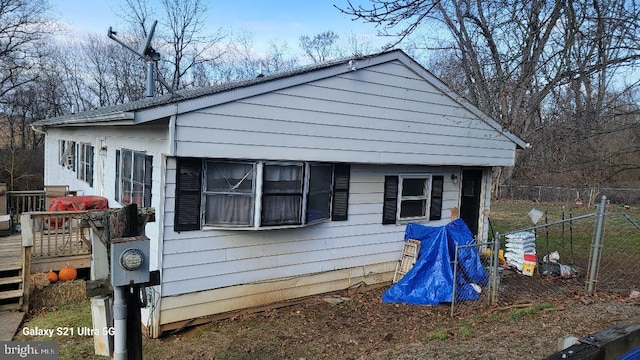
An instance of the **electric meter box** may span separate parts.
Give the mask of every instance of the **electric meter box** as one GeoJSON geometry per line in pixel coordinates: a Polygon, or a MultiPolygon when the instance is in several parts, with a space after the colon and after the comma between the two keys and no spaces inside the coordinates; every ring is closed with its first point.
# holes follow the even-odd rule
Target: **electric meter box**
{"type": "Polygon", "coordinates": [[[111,243],[111,282],[112,286],[124,286],[134,284],[141,284],[150,282],[149,264],[150,250],[150,240],[145,236],[138,236],[134,237],[130,237],[113,239],[111,243]]]}

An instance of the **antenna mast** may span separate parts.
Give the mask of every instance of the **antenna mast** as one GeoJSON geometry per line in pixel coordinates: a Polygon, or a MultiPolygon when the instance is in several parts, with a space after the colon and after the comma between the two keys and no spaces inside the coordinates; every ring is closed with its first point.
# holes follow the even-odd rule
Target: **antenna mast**
{"type": "MultiPolygon", "coordinates": [[[[154,87],[155,81],[155,71],[157,68],[157,63],[160,59],[160,54],[153,49],[151,45],[151,41],[154,34],[157,23],[157,19],[153,23],[145,41],[140,47],[139,49],[135,49],[131,46],[125,43],[116,37],[117,32],[113,31],[111,27],[109,27],[107,36],[134,53],[144,60],[146,64],[146,82],[145,97],[153,97],[155,91],[154,87]]],[[[159,73],[158,75],[158,79],[171,93],[175,92],[171,89],[159,73]]]]}

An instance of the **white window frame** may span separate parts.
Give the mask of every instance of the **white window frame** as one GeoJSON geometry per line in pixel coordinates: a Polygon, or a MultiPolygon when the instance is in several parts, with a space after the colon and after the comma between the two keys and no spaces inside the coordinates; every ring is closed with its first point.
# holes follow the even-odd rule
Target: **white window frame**
{"type": "Polygon", "coordinates": [[[428,219],[430,212],[430,203],[432,183],[432,174],[426,173],[422,173],[418,174],[398,174],[398,184],[397,207],[396,218],[398,222],[404,223],[412,221],[419,221],[428,219]],[[415,200],[424,201],[424,205],[423,209],[424,215],[420,216],[408,216],[402,217],[401,215],[402,203],[406,201],[417,201],[415,200]],[[425,181],[423,193],[422,195],[403,195],[403,185],[405,179],[424,179],[425,181]]]}
{"type": "Polygon", "coordinates": [[[120,159],[119,164],[120,168],[118,174],[118,179],[115,180],[119,182],[118,202],[124,205],[135,203],[140,207],[144,207],[145,181],[145,163],[146,153],[122,148],[120,151],[120,159]],[[129,197],[129,201],[125,201],[123,196],[125,192],[125,183],[123,175],[125,163],[125,153],[131,153],[131,167],[129,171],[131,175],[128,179],[130,186],[128,190],[130,195],[129,197]],[[135,163],[136,154],[142,158],[142,179],[135,179],[135,163]],[[134,193],[135,184],[141,185],[141,189],[139,197],[141,199],[141,203],[135,202],[136,196],[134,193]]]}
{"type": "Polygon", "coordinates": [[[78,143],[78,167],[77,171],[79,180],[89,183],[91,179],[93,170],[93,158],[91,155],[92,151],[90,151],[92,144],[88,143],[78,143]],[[86,158],[90,156],[90,158],[86,158]]]}
{"type": "MultiPolygon", "coordinates": [[[[248,225],[234,224],[211,224],[207,225],[206,220],[207,206],[208,196],[222,195],[250,197],[251,203],[251,214],[255,213],[256,199],[256,189],[257,167],[257,163],[238,161],[228,161],[204,160],[203,174],[204,180],[202,186],[202,223],[209,227],[220,227],[227,228],[225,227],[234,228],[232,227],[242,228],[253,227],[255,222],[255,215],[250,215],[248,225]],[[210,164],[217,164],[215,163],[224,164],[233,164],[252,165],[252,179],[251,192],[244,192],[222,191],[209,190],[207,187],[207,177],[210,164]]],[[[245,179],[240,180],[245,182],[245,179]]]]}
{"type": "Polygon", "coordinates": [[[59,140],[59,164],[65,168],[73,171],[74,169],[75,159],[76,155],[75,146],[76,145],[74,141],[64,140],[59,140]]]}
{"type": "Polygon", "coordinates": [[[332,202],[334,177],[333,164],[329,163],[299,162],[273,161],[242,161],[209,159],[205,161],[202,185],[202,230],[217,229],[228,229],[259,230],[303,227],[325,222],[331,221],[332,202]],[[220,163],[234,163],[253,164],[254,168],[253,187],[253,204],[250,215],[253,219],[252,224],[246,226],[242,225],[206,224],[207,196],[217,192],[207,190],[207,162],[220,163]],[[264,172],[265,165],[271,165],[282,166],[295,165],[302,166],[302,194],[299,224],[269,225],[262,225],[262,216],[264,172]],[[329,207],[326,217],[319,218],[312,221],[307,220],[308,203],[310,192],[310,170],[313,165],[324,166],[329,166],[331,177],[330,182],[327,186],[327,191],[329,207]]]}

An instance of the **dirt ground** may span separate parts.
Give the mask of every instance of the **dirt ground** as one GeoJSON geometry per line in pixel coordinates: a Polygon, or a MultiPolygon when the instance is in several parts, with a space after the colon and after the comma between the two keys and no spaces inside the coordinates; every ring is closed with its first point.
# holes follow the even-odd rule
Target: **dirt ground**
{"type": "Polygon", "coordinates": [[[144,343],[145,358],[162,359],[289,359],[297,360],[326,359],[370,359],[377,360],[420,359],[541,359],[557,351],[558,341],[561,337],[573,335],[579,338],[625,320],[637,318],[640,323],[640,308],[638,300],[629,298],[629,294],[599,294],[591,296],[578,293],[555,301],[520,303],[482,309],[476,306],[467,312],[463,304],[458,312],[464,314],[450,317],[450,306],[421,306],[383,303],[380,296],[386,288],[372,288],[349,294],[313,297],[291,306],[233,318],[183,330],[156,340],[147,339],[144,343]]]}

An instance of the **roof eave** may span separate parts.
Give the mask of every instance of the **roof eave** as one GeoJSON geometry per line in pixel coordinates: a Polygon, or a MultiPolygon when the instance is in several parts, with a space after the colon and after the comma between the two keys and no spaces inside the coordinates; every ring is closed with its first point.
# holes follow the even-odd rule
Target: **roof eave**
{"type": "Polygon", "coordinates": [[[126,112],[117,112],[85,117],[76,117],[68,120],[57,118],[59,119],[44,120],[38,121],[34,123],[35,126],[52,127],[79,126],[110,125],[134,125],[135,112],[124,111],[126,112]]]}

